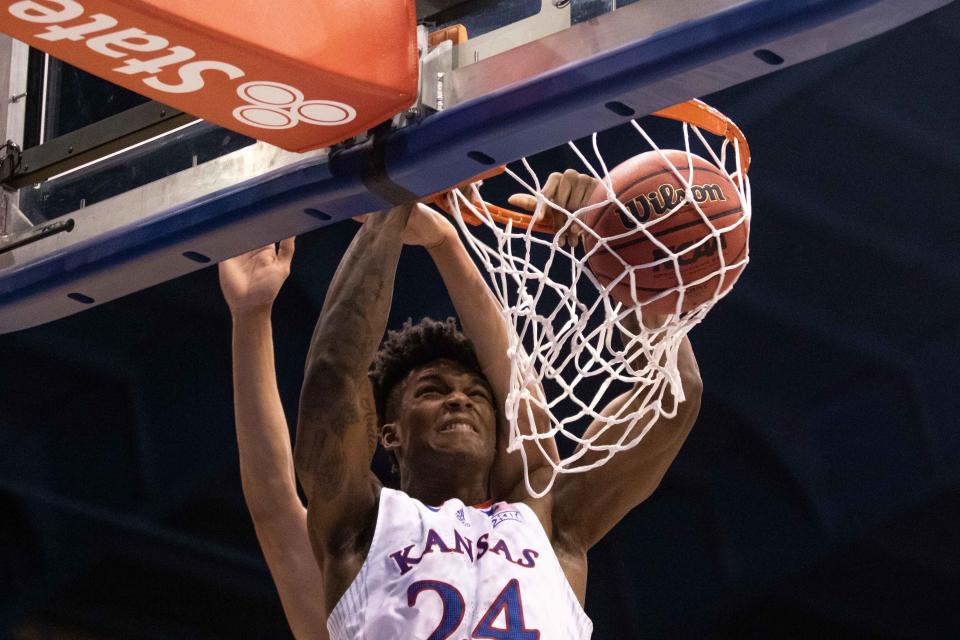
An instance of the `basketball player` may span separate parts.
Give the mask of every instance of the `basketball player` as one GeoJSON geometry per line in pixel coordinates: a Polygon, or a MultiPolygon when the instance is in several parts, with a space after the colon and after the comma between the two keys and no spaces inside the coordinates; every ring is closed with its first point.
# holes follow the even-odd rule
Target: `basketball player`
{"type": "MultiPolygon", "coordinates": [[[[295,456],[296,471],[307,495],[309,536],[324,574],[331,638],[588,638],[592,627],[581,607],[586,592],[587,550],[656,487],[691,428],[699,407],[700,377],[689,343],[682,345],[679,364],[686,400],[674,418],[661,420],[638,447],[614,456],[606,465],[588,473],[561,476],[547,497],[532,500],[521,482],[507,488],[502,481],[511,475],[501,412],[509,380],[506,331],[493,298],[450,222],[420,204],[369,218],[358,233],[333,279],[310,346],[301,401],[295,456]],[[427,247],[439,270],[473,348],[441,323],[420,324],[393,335],[377,355],[391,300],[396,265],[404,242],[427,247]],[[379,434],[380,443],[396,458],[402,492],[383,488],[369,469],[379,434]],[[367,369],[375,358],[372,387],[367,369]]],[[[543,486],[550,462],[544,458],[533,463],[532,484],[543,486]]],[[[613,402],[612,412],[629,398],[628,394],[613,402]]]]}
{"type": "MultiPolygon", "coordinates": [[[[605,467],[584,475],[562,476],[551,495],[536,501],[526,495],[513,458],[502,453],[507,440],[498,416],[507,384],[506,338],[493,298],[448,221],[423,207],[372,217],[355,239],[332,284],[311,347],[301,404],[296,467],[309,498],[309,534],[323,571],[332,638],[442,638],[455,633],[478,638],[589,638],[591,624],[582,611],[586,576],[586,550],[631,508],[653,491],[692,425],[699,402],[699,378],[689,343],[681,351],[681,370],[687,399],[676,418],[659,423],[639,447],[621,454],[605,467]],[[409,328],[389,340],[374,370],[379,402],[375,402],[365,371],[383,332],[400,242],[427,245],[442,274],[476,352],[446,324],[432,322],[409,328]],[[382,489],[369,471],[369,459],[376,445],[376,405],[380,408],[382,444],[396,457],[404,493],[382,489]],[[509,501],[472,507],[491,498],[491,491],[509,501]]],[[[285,571],[264,549],[289,616],[292,608],[279,582],[295,585],[319,576],[315,563],[309,571],[285,571]]],[[[572,201],[578,196],[569,181],[561,180],[552,186],[572,201]]],[[[533,466],[533,484],[549,468],[533,466]]]]}
{"type": "MultiPolygon", "coordinates": [[[[323,579],[310,547],[306,523],[307,511],[297,495],[288,429],[277,386],[274,362],[271,313],[276,297],[289,274],[295,243],[292,238],[219,263],[220,284],[233,321],[233,379],[236,425],[243,492],[261,548],[276,585],[290,627],[297,638],[328,639],[323,592],[323,579]]],[[[556,191],[555,186],[572,185],[576,182],[570,175],[562,182],[559,174],[553,174],[544,193],[575,208],[583,198],[584,189],[556,191]]],[[[529,196],[519,196],[516,205],[533,209],[529,196]]],[[[516,483],[521,476],[515,475],[507,483],[516,483]]]]}
{"type": "Polygon", "coordinates": [[[271,320],[271,313],[275,298],[288,275],[295,244],[292,238],[279,243],[279,251],[272,245],[220,263],[219,270],[221,287],[233,319],[233,377],[235,417],[243,492],[259,543],[276,586],[290,627],[297,638],[326,640],[327,636],[322,574],[312,552],[307,531],[307,512],[297,493],[290,436],[276,381],[271,320]]]}

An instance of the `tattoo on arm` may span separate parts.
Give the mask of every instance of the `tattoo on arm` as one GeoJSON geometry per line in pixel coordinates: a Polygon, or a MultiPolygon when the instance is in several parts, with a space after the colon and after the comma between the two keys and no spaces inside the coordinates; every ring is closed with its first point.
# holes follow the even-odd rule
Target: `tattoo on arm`
{"type": "Polygon", "coordinates": [[[343,432],[342,425],[331,425],[330,429],[301,429],[297,439],[298,458],[305,463],[300,465],[301,475],[306,475],[312,478],[312,499],[330,500],[342,490],[344,470],[344,453],[343,432]]]}
{"type": "Polygon", "coordinates": [[[363,422],[367,425],[368,452],[371,460],[375,453],[378,445],[378,419],[372,392],[368,394],[363,394],[360,399],[360,410],[363,422]]]}
{"type": "Polygon", "coordinates": [[[391,305],[396,269],[402,247],[400,236],[405,224],[407,211],[394,210],[387,214],[376,216],[367,221],[357,234],[343,259],[331,284],[310,345],[307,367],[321,359],[342,368],[355,381],[365,378],[368,364],[372,359],[386,328],[387,316],[391,305]]]}
{"type": "Polygon", "coordinates": [[[394,280],[402,244],[400,237],[410,209],[397,208],[388,213],[371,216],[357,234],[344,257],[330,286],[310,346],[302,395],[295,454],[297,471],[309,499],[327,502],[340,498],[353,487],[361,474],[369,474],[369,464],[376,447],[376,414],[367,371],[385,330],[392,297],[394,280]]]}

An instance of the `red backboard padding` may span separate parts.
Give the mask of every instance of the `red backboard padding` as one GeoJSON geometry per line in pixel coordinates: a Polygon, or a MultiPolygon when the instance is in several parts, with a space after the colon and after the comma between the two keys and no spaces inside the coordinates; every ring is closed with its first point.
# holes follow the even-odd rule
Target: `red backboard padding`
{"type": "Polygon", "coordinates": [[[333,144],[376,125],[410,106],[417,96],[418,71],[414,0],[121,0],[7,0],[0,16],[0,31],[104,79],[230,129],[292,151],[303,151],[333,144]]]}

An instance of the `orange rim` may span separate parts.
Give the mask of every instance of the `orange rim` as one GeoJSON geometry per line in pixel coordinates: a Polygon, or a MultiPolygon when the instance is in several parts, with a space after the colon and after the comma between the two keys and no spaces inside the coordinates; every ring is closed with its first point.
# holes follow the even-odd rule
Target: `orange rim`
{"type": "Polygon", "coordinates": [[[738,144],[740,148],[740,160],[744,174],[749,171],[751,159],[749,145],[746,138],[737,125],[721,112],[699,100],[695,99],[652,113],[651,115],[681,122],[685,122],[738,144]]]}
{"type": "MultiPolygon", "coordinates": [[[[751,157],[748,142],[739,127],[723,114],[700,100],[695,99],[654,112],[650,115],[690,124],[710,133],[720,136],[738,145],[740,150],[740,164],[744,174],[749,171],[751,157]]],[[[533,231],[550,234],[556,233],[559,228],[544,222],[533,223],[531,214],[499,206],[464,194],[475,208],[486,210],[493,219],[504,225],[512,222],[515,227],[527,228],[532,224],[533,231]]],[[[449,215],[454,216],[450,201],[454,190],[462,189],[471,184],[503,173],[507,167],[499,166],[458,184],[448,189],[425,197],[424,201],[435,205],[449,215]]],[[[474,226],[483,224],[482,220],[476,216],[469,210],[460,210],[465,222],[474,226]]]]}

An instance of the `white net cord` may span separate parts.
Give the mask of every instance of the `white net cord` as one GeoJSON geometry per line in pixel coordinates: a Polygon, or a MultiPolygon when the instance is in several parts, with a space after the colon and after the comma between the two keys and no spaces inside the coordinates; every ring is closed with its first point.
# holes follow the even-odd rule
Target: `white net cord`
{"type": "Polygon", "coordinates": [[[504,410],[510,426],[509,451],[518,451],[524,460],[526,490],[535,498],[548,494],[559,474],[587,472],[604,464],[616,454],[637,446],[661,418],[674,418],[684,397],[677,362],[679,347],[687,334],[729,290],[721,288],[725,273],[742,268],[750,258],[746,250],[738,261],[728,265],[719,250],[719,269],[694,281],[683,282],[681,260],[711,243],[719,249],[722,235],[738,224],[750,224],[750,183],[742,169],[738,142],[712,142],[697,127],[682,123],[687,166],[674,166],[635,120],[632,125],[648,148],[657,151],[686,189],[683,200],[660,218],[640,222],[626,204],[617,200],[595,133],[592,139],[593,162],[572,141],[568,144],[589,174],[606,186],[607,199],[570,212],[543,197],[541,182],[526,158],[505,172],[517,183],[515,191],[536,197],[535,221],[544,218],[548,211],[560,211],[562,221],[555,236],[495,221],[479,193],[478,184],[450,192],[448,203],[466,242],[487,273],[507,327],[512,373],[504,410]],[[738,190],[744,214],[733,225],[717,228],[692,196],[693,153],[700,153],[727,173],[738,190]],[[654,297],[677,296],[674,314],[653,317],[639,306],[626,306],[610,295],[621,281],[633,286],[636,271],[659,266],[675,270],[677,286],[654,297]],[[641,265],[623,264],[623,273],[606,285],[597,279],[586,261],[609,243],[642,232],[666,257],[641,265]],[[695,207],[709,231],[702,239],[674,251],[653,235],[654,226],[689,204],[695,207]],[[603,238],[582,221],[588,212],[614,204],[637,225],[627,234],[603,238]],[[716,278],[716,289],[708,300],[683,312],[685,290],[716,278]],[[589,251],[557,241],[569,234],[574,224],[583,236],[591,234],[596,243],[589,251]],[[552,471],[539,487],[531,485],[530,464],[532,457],[548,461],[552,471]],[[551,459],[544,444],[553,438],[567,454],[559,460],[551,459]],[[465,216],[480,220],[480,226],[468,225],[465,216]],[[691,143],[703,146],[691,152],[691,143]]]}

